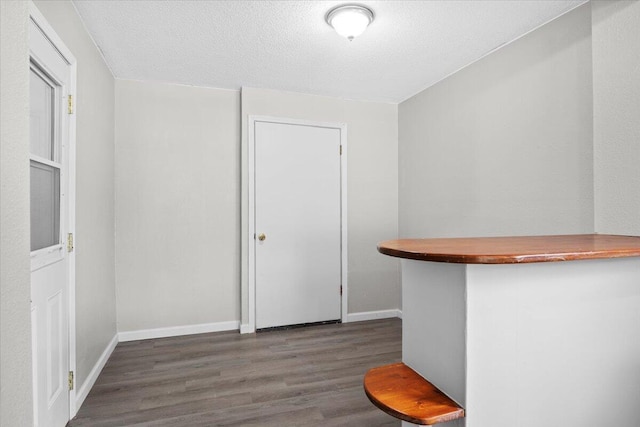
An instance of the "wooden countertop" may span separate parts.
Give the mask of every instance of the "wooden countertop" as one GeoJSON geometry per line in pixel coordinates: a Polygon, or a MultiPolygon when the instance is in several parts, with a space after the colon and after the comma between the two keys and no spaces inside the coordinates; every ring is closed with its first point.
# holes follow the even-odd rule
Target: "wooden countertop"
{"type": "Polygon", "coordinates": [[[616,258],[627,257],[640,257],[640,236],[629,236],[594,234],[576,235],[462,238],[404,239],[384,241],[378,244],[378,251],[383,254],[401,258],[426,261],[475,264],[506,264],[616,258]]]}

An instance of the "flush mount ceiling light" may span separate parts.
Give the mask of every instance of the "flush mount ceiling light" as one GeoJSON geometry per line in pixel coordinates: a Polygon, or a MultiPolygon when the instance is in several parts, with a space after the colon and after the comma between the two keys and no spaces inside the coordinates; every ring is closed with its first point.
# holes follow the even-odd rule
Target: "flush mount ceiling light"
{"type": "Polygon", "coordinates": [[[326,22],[340,35],[351,41],[356,37],[363,33],[366,29],[374,20],[374,15],[372,10],[364,6],[353,4],[346,4],[334,8],[329,11],[325,18],[326,22]]]}

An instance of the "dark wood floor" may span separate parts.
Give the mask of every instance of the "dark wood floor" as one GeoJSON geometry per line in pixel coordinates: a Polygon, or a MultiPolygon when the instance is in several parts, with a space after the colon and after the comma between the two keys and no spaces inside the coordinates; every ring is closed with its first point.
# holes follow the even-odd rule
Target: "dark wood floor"
{"type": "Polygon", "coordinates": [[[400,422],[374,407],[364,394],[362,383],[363,375],[370,367],[401,361],[401,322],[398,318],[374,321],[316,326],[246,335],[235,332],[216,333],[122,343],[118,345],[76,417],[70,422],[70,426],[356,426],[399,426],[400,422]]]}

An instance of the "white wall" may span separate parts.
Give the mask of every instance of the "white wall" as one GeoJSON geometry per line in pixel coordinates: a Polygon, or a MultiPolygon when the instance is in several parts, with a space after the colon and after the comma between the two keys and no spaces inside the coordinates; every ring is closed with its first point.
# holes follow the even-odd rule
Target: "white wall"
{"type": "Polygon", "coordinates": [[[29,84],[28,69],[29,65],[28,36],[29,3],[21,1],[1,1],[0,7],[0,244],[0,426],[26,426],[32,424],[32,400],[30,285],[29,163],[29,84]]]}
{"type": "MultiPolygon", "coordinates": [[[[396,259],[380,255],[375,248],[379,241],[397,237],[397,155],[398,151],[397,128],[397,105],[382,103],[352,101],[334,98],[262,89],[242,88],[242,132],[243,166],[246,164],[248,115],[262,115],[325,122],[346,123],[348,143],[348,186],[348,313],[354,313],[401,308],[399,266],[396,259]]],[[[243,306],[242,323],[248,323],[248,293],[247,265],[242,265],[242,302],[243,306]]],[[[243,233],[242,242],[246,242],[248,218],[246,207],[248,199],[248,185],[243,185],[242,192],[243,209],[242,214],[243,233]]],[[[247,183],[247,166],[243,170],[243,182],[247,183]]],[[[246,245],[243,245],[243,259],[246,259],[246,245]]]]}
{"type": "Polygon", "coordinates": [[[592,3],[593,15],[593,86],[594,122],[595,228],[597,232],[630,235],[640,235],[640,1],[596,1],[592,3]]]}
{"type": "Polygon", "coordinates": [[[116,333],[114,223],[114,79],[103,58],[85,29],[71,1],[36,1],[35,4],[77,60],[76,121],[77,125],[76,146],[77,183],[76,188],[76,235],[74,240],[76,255],[76,335],[77,383],[80,388],[116,333]]]}
{"type": "Polygon", "coordinates": [[[234,91],[135,81],[116,80],[116,259],[118,326],[119,332],[234,321],[239,320],[239,223],[240,213],[239,188],[240,94],[234,91]]]}
{"type": "Polygon", "coordinates": [[[576,233],[593,232],[593,193],[591,35],[590,6],[586,4],[487,56],[404,102],[399,107],[399,162],[400,236],[405,237],[437,237],[576,233]]]}

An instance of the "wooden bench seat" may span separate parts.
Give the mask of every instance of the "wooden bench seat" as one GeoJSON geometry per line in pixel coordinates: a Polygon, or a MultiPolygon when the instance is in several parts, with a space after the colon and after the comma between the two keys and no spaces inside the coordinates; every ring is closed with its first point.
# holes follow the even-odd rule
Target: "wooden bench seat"
{"type": "Polygon", "coordinates": [[[373,404],[388,414],[405,421],[421,425],[431,425],[464,417],[464,409],[412,369],[403,363],[398,363],[370,369],[364,376],[364,388],[366,394],[373,404]]]}

